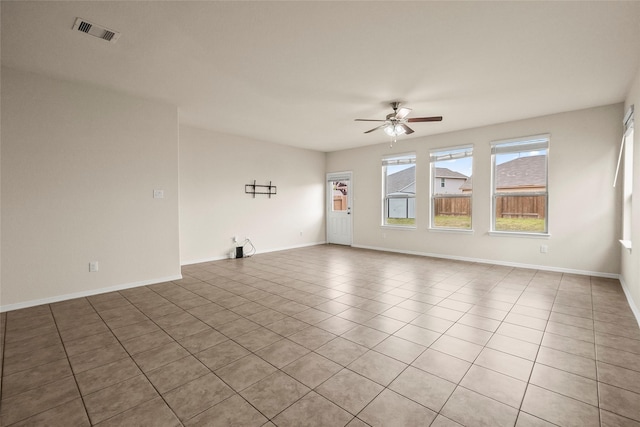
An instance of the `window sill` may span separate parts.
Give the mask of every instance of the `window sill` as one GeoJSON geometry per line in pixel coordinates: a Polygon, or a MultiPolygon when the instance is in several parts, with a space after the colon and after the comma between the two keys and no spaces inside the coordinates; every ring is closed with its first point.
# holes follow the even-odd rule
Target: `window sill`
{"type": "Polygon", "coordinates": [[[487,232],[490,236],[503,237],[522,237],[527,238],[548,239],[552,236],[548,233],[537,233],[515,232],[491,231],[487,232]]]}
{"type": "Polygon", "coordinates": [[[624,249],[628,250],[629,253],[633,252],[632,251],[632,244],[631,240],[619,240],[624,249]]]}
{"type": "Polygon", "coordinates": [[[474,233],[474,229],[465,229],[445,228],[441,228],[429,227],[428,230],[429,232],[446,233],[466,234],[470,234],[469,235],[474,233]]]}
{"type": "Polygon", "coordinates": [[[417,228],[416,226],[412,226],[406,225],[408,226],[396,225],[381,225],[380,227],[384,229],[388,229],[407,230],[416,230],[417,228]]]}

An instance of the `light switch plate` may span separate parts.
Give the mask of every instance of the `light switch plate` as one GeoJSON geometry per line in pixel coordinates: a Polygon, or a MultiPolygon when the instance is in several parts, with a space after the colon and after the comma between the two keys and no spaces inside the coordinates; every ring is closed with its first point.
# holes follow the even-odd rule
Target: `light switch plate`
{"type": "Polygon", "coordinates": [[[162,190],[154,189],[153,194],[154,199],[160,199],[164,198],[164,190],[162,190]]]}

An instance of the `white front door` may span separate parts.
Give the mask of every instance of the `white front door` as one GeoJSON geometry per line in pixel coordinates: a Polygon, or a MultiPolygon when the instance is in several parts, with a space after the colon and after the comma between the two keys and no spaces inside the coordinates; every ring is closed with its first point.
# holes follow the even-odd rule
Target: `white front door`
{"type": "Polygon", "coordinates": [[[342,173],[331,173],[327,175],[327,243],[346,245],[352,245],[352,214],[351,210],[352,202],[352,185],[351,172],[346,172],[342,173]]]}

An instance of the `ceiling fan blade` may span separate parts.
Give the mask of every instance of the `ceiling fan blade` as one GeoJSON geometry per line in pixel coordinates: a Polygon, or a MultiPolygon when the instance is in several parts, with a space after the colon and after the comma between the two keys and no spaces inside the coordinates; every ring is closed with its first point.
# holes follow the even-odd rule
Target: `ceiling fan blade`
{"type": "Polygon", "coordinates": [[[402,127],[404,130],[404,134],[408,135],[414,133],[414,130],[410,128],[405,124],[400,124],[396,126],[398,126],[402,127]]]}
{"type": "Polygon", "coordinates": [[[383,124],[379,126],[364,132],[365,134],[370,133],[381,128],[385,127],[388,124],[384,123],[386,124],[383,124]]]}
{"type": "Polygon", "coordinates": [[[366,121],[379,122],[383,122],[387,120],[370,119],[354,119],[354,121],[366,121]]]}
{"type": "Polygon", "coordinates": [[[395,117],[400,120],[401,119],[405,118],[412,110],[408,108],[402,107],[397,110],[395,117]]]}
{"type": "Polygon", "coordinates": [[[434,116],[432,117],[425,117],[411,118],[407,119],[407,122],[431,122],[442,121],[443,117],[441,116],[434,116]]]}

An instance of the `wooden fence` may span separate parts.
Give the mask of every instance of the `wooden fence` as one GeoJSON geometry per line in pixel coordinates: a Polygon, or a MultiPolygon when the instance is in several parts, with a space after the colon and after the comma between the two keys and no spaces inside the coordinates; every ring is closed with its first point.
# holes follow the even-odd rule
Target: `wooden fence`
{"type": "MultiPolygon", "coordinates": [[[[546,210],[546,196],[542,195],[522,196],[509,195],[511,196],[496,196],[496,218],[545,218],[546,210]]],[[[445,215],[456,216],[471,216],[471,201],[470,197],[458,197],[447,196],[434,198],[434,212],[435,216],[445,215]]]]}
{"type": "Polygon", "coordinates": [[[546,195],[532,195],[530,196],[496,196],[496,218],[535,218],[544,219],[546,214],[546,195]]]}
{"type": "Polygon", "coordinates": [[[444,215],[457,216],[470,216],[471,212],[470,197],[437,197],[434,201],[434,211],[436,216],[444,215]]]}
{"type": "Polygon", "coordinates": [[[347,210],[347,196],[343,195],[343,196],[334,195],[333,198],[333,211],[343,211],[347,210]]]}

